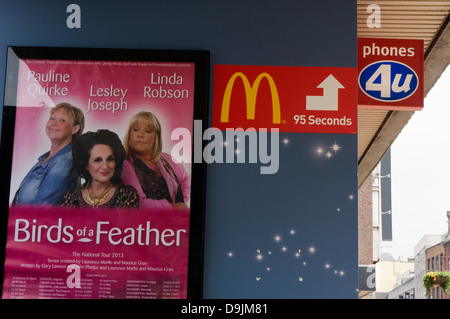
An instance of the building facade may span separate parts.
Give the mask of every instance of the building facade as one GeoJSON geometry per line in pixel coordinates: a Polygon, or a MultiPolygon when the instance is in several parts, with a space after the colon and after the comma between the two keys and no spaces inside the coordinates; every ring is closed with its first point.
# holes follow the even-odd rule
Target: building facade
{"type": "Polygon", "coordinates": [[[427,249],[443,241],[446,236],[440,235],[425,235],[418,243],[415,247],[414,252],[415,284],[415,299],[427,299],[425,287],[423,287],[422,280],[424,276],[428,270],[427,263],[427,249]]]}
{"type": "MultiPolygon", "coordinates": [[[[450,271],[450,243],[449,245],[450,237],[450,212],[447,212],[447,217],[448,221],[449,229],[446,235],[443,235],[442,241],[426,249],[426,266],[427,272],[433,272],[450,271]]],[[[450,295],[445,293],[440,287],[435,285],[435,286],[431,288],[428,294],[428,299],[450,299],[450,295]]]]}
{"type": "MultiPolygon", "coordinates": [[[[446,234],[425,235],[415,246],[413,258],[409,258],[407,262],[401,261],[395,261],[389,253],[392,238],[391,225],[391,211],[389,206],[390,196],[388,200],[388,205],[383,204],[383,187],[390,182],[390,171],[382,170],[381,162],[359,189],[358,227],[359,241],[359,258],[360,272],[362,273],[372,265],[375,269],[373,276],[375,280],[375,289],[371,291],[367,290],[359,291],[359,298],[364,299],[372,298],[405,299],[450,299],[450,294],[446,295],[440,287],[436,286],[427,294],[422,281],[425,274],[432,271],[450,271],[450,210],[447,214],[449,228],[446,234]]],[[[367,279],[367,275],[359,278],[367,279]]],[[[367,285],[359,285],[365,287],[367,285]]]]}

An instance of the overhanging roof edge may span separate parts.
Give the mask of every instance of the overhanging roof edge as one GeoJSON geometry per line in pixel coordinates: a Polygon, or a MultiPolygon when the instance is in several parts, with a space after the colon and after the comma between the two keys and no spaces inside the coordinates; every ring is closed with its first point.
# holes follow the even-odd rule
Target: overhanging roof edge
{"type": "MultiPolygon", "coordinates": [[[[358,189],[371,173],[411,118],[415,112],[413,111],[391,111],[387,116],[383,124],[376,133],[368,148],[360,158],[358,164],[358,189]]],[[[450,63],[450,14],[446,19],[433,41],[428,48],[425,54],[424,67],[424,96],[425,98],[443,72],[450,63]]]]}

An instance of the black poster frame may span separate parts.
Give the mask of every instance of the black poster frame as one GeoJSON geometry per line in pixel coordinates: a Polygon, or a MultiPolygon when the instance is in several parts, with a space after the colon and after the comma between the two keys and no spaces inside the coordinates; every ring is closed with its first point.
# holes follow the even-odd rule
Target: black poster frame
{"type": "MultiPolygon", "coordinates": [[[[14,137],[19,60],[24,59],[120,61],[127,61],[195,63],[195,81],[193,121],[199,121],[206,124],[208,120],[210,66],[210,52],[205,50],[168,50],[134,49],[91,48],[11,46],[7,48],[7,57],[3,106],[0,150],[2,169],[0,173],[0,264],[0,296],[3,289],[5,254],[6,247],[11,175],[14,137]]],[[[203,253],[206,186],[206,165],[203,161],[199,163],[194,161],[195,139],[193,139],[192,148],[192,158],[189,244],[187,299],[201,299],[203,295],[203,253]]],[[[203,139],[201,149],[206,145],[203,139]]]]}

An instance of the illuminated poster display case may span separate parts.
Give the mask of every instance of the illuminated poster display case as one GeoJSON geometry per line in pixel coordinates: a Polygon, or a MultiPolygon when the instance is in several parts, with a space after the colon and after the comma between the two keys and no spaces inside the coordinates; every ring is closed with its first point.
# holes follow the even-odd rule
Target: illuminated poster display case
{"type": "Polygon", "coordinates": [[[10,298],[169,299],[202,298],[204,213],[206,168],[204,162],[194,162],[194,125],[208,120],[209,51],[188,51],[23,47],[8,47],[1,140],[1,258],[2,298],[10,298]]]}

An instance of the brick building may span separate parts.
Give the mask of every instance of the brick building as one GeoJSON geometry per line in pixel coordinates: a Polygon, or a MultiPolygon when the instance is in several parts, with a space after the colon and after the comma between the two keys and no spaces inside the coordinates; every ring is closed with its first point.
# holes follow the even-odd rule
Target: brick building
{"type": "MultiPolygon", "coordinates": [[[[447,214],[448,224],[448,230],[447,235],[443,241],[435,245],[428,248],[425,253],[426,257],[426,266],[427,272],[450,271],[450,213],[448,210],[447,214]]],[[[444,293],[442,289],[435,285],[430,291],[428,297],[430,299],[450,299],[450,295],[444,293]]]]}
{"type": "Polygon", "coordinates": [[[373,213],[372,209],[373,205],[372,200],[372,178],[370,175],[359,189],[359,198],[358,221],[358,235],[359,265],[369,265],[373,263],[373,213]]]}

